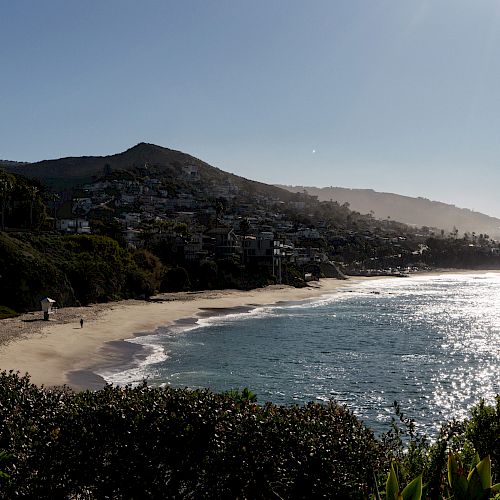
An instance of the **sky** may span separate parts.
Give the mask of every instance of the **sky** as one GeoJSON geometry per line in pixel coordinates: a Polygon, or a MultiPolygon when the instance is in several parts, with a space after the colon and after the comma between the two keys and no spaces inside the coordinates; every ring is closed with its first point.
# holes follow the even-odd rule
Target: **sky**
{"type": "Polygon", "coordinates": [[[500,217],[500,0],[153,0],[0,0],[0,159],[32,161],[68,156],[105,155],[121,152],[142,141],[184,151],[226,171],[268,183],[366,188],[441,201],[500,217]]]}

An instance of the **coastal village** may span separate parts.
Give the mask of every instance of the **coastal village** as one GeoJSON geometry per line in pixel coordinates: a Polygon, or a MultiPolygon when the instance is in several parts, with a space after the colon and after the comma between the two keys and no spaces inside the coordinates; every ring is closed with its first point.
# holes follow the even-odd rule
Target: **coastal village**
{"type": "MultiPolygon", "coordinates": [[[[198,262],[203,260],[228,258],[243,264],[253,263],[270,266],[278,279],[282,263],[291,263],[302,267],[314,264],[329,268],[335,247],[346,243],[347,239],[358,238],[379,243],[385,242],[397,251],[406,237],[389,230],[390,235],[381,237],[367,231],[360,235],[352,230],[341,236],[323,220],[307,226],[285,212],[305,213],[320,206],[317,197],[298,192],[294,199],[286,202],[279,199],[256,194],[246,203],[237,203],[240,198],[250,198],[250,194],[244,192],[234,183],[228,180],[222,184],[206,184],[202,182],[198,167],[194,165],[184,165],[181,171],[183,180],[189,183],[190,189],[172,194],[161,179],[145,176],[143,180],[107,179],[84,185],[79,196],[71,199],[71,215],[57,220],[57,230],[67,233],[90,234],[92,230],[89,215],[114,211],[113,222],[121,227],[121,234],[129,249],[137,249],[149,244],[163,242],[169,245],[178,262],[198,262]]],[[[307,273],[307,278],[311,277],[313,273],[307,273]]]]}
{"type": "MultiPolygon", "coordinates": [[[[174,190],[169,180],[151,175],[147,163],[133,176],[128,172],[111,173],[91,183],[86,184],[68,199],[58,205],[61,217],[56,220],[56,228],[63,233],[89,234],[94,232],[91,221],[97,219],[105,220],[132,250],[162,243],[169,246],[172,263],[179,264],[218,259],[229,259],[240,264],[252,264],[269,267],[280,283],[282,264],[292,264],[305,271],[304,277],[307,281],[315,276],[342,277],[344,272],[351,274],[398,274],[414,269],[425,267],[422,257],[429,249],[425,241],[431,236],[445,237],[444,232],[436,228],[412,228],[391,220],[375,221],[370,214],[363,216],[349,211],[348,204],[341,206],[332,201],[331,205],[339,212],[347,212],[347,224],[334,224],[331,218],[322,218],[317,215],[325,204],[304,192],[295,194],[287,201],[260,193],[244,191],[228,178],[221,182],[203,180],[198,165],[186,164],[179,169],[181,183],[177,182],[174,190]]],[[[498,255],[499,247],[486,235],[464,235],[470,238],[469,247],[478,249],[483,255],[498,255]]],[[[457,238],[458,230],[446,237],[457,238]]]]}
{"type": "Polygon", "coordinates": [[[451,232],[439,228],[411,226],[388,217],[383,219],[353,211],[347,202],[321,201],[304,191],[294,192],[248,179],[223,171],[187,154],[151,144],[141,143],[123,152],[105,157],[64,158],[29,164],[5,164],[0,172],[1,252],[3,267],[0,289],[3,304],[20,313],[38,307],[39,297],[50,296],[63,307],[129,298],[147,298],[161,293],[224,289],[252,289],[274,284],[285,284],[300,288],[322,277],[344,279],[350,276],[406,276],[410,273],[433,268],[495,269],[500,265],[500,246],[496,240],[484,233],[462,233],[455,227],[451,232]]]}

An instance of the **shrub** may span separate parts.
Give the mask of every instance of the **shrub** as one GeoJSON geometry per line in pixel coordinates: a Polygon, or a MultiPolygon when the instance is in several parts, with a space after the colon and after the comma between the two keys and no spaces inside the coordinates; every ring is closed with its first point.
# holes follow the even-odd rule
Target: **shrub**
{"type": "Polygon", "coordinates": [[[47,390],[36,387],[25,377],[3,372],[0,376],[0,446],[14,458],[3,467],[13,482],[4,488],[4,497],[55,498],[95,497],[104,498],[265,498],[276,497],[313,498],[317,497],[362,498],[371,486],[373,470],[378,471],[386,465],[383,450],[370,431],[347,409],[336,404],[281,407],[270,404],[259,406],[244,398],[239,400],[207,391],[194,391],[166,388],[151,388],[144,384],[135,388],[106,387],[98,392],[87,391],[76,394],[64,389],[47,390]]]}
{"type": "Polygon", "coordinates": [[[165,292],[174,292],[188,290],[190,287],[190,283],[189,276],[186,270],[182,267],[176,267],[170,269],[165,273],[161,283],[160,291],[165,292]]]}
{"type": "Polygon", "coordinates": [[[464,435],[466,439],[470,441],[479,455],[481,459],[490,454],[493,474],[493,483],[500,482],[500,396],[496,396],[496,405],[492,406],[488,405],[482,399],[479,404],[472,408],[471,413],[472,417],[467,424],[464,435]]]}
{"type": "Polygon", "coordinates": [[[8,307],[4,306],[0,306],[0,319],[4,319],[18,316],[18,313],[12,309],[8,307]]]}

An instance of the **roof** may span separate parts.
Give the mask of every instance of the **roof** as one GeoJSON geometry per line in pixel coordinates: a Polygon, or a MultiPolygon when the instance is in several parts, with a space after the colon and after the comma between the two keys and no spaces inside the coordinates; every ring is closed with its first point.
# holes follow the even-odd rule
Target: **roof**
{"type": "Polygon", "coordinates": [[[44,302],[55,303],[56,301],[48,297],[45,297],[41,299],[41,302],[44,302]]]}

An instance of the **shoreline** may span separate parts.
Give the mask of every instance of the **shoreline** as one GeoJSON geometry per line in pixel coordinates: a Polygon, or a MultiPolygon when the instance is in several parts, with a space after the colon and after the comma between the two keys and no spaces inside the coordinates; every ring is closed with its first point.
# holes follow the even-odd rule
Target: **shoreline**
{"type": "Polygon", "coordinates": [[[322,295],[333,293],[340,288],[352,286],[356,283],[378,278],[357,277],[347,280],[323,279],[305,288],[296,288],[286,285],[274,285],[249,291],[225,290],[164,294],[152,301],[127,300],[108,304],[99,304],[83,307],[62,308],[53,314],[48,322],[42,320],[42,312],[34,312],[0,322],[0,369],[19,371],[22,375],[29,372],[32,383],[46,387],[67,385],[77,390],[97,387],[103,380],[92,372],[92,368],[106,366],[121,357],[123,362],[127,362],[123,352],[123,340],[154,332],[159,327],[173,326],[177,321],[192,321],[202,317],[217,315],[216,311],[245,307],[251,308],[265,305],[313,299],[322,295]],[[83,329],[79,323],[80,317],[84,319],[83,329]]]}
{"type": "MultiPolygon", "coordinates": [[[[154,332],[159,327],[167,327],[183,321],[195,321],[200,318],[220,314],[227,314],[228,310],[245,308],[249,310],[260,306],[309,300],[336,293],[341,289],[352,287],[364,282],[383,279],[402,279],[384,276],[378,277],[356,277],[345,280],[331,278],[313,282],[307,287],[298,289],[285,285],[275,285],[249,291],[225,290],[164,294],[149,302],[132,300],[81,307],[59,309],[49,322],[41,321],[42,312],[29,313],[19,317],[0,321],[0,369],[19,371],[22,375],[29,372],[32,383],[46,387],[67,385],[75,390],[96,389],[104,385],[104,380],[93,371],[98,368],[130,364],[134,356],[140,355],[140,347],[124,340],[154,332]],[[84,317],[84,327],[80,328],[79,319],[84,317]]],[[[413,274],[408,278],[448,274],[481,274],[499,272],[494,270],[477,271],[476,270],[439,270],[413,274]]]]}

